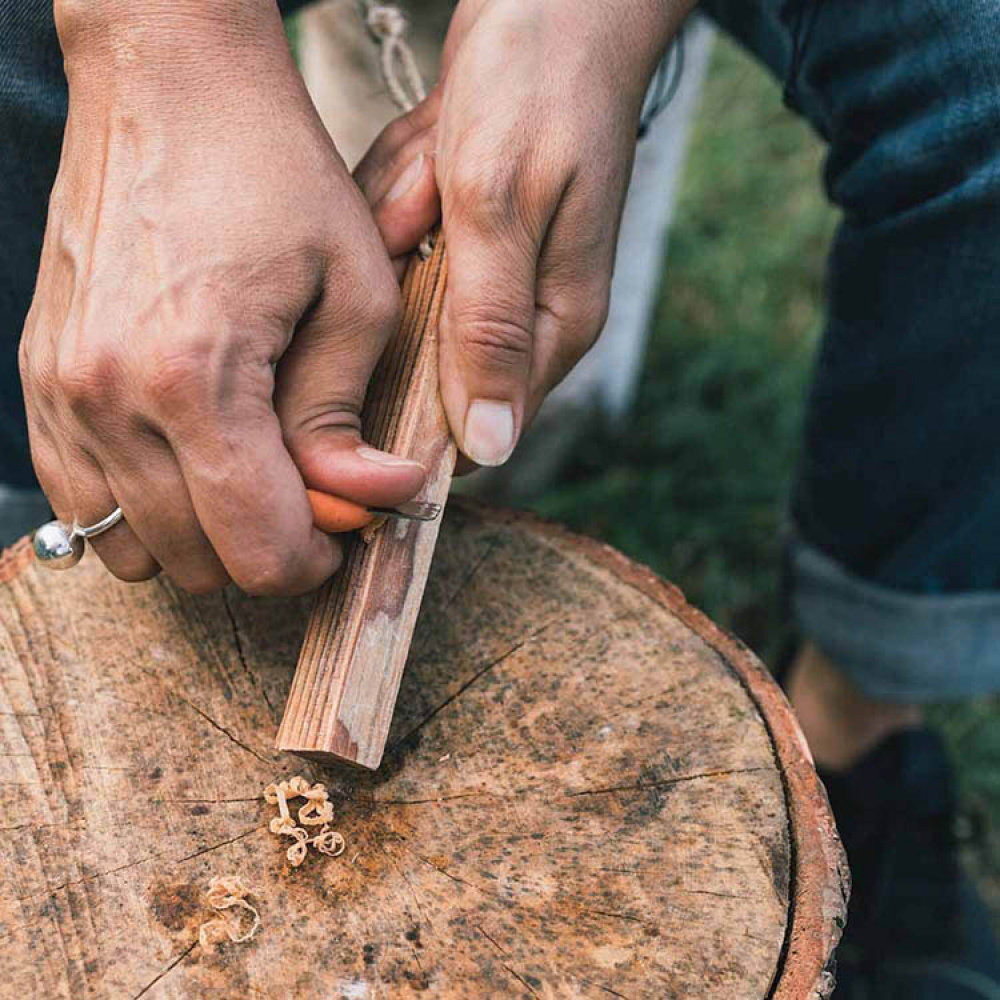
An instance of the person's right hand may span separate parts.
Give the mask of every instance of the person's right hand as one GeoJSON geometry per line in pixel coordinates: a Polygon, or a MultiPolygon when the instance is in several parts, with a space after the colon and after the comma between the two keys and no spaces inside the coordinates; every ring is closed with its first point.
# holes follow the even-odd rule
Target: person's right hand
{"type": "Polygon", "coordinates": [[[370,505],[390,505],[416,495],[425,477],[421,466],[366,448],[360,437],[359,412],[370,374],[398,318],[398,291],[391,265],[366,206],[322,127],[289,54],[273,0],[235,0],[196,5],[173,0],[61,0],[55,8],[71,91],[61,168],[53,191],[35,296],[22,338],[21,365],[36,473],[58,517],[88,526],[121,505],[126,520],[92,543],[113,574],[127,580],[146,579],[161,568],[183,588],[202,593],[234,581],[250,594],[295,593],[315,587],[338,568],[340,545],[313,527],[306,485],[370,505]]]}

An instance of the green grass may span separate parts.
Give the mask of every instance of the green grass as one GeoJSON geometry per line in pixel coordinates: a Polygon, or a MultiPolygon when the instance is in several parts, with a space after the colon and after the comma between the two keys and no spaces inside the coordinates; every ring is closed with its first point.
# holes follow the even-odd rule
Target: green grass
{"type": "MultiPolygon", "coordinates": [[[[693,140],[669,250],[669,261],[633,418],[619,433],[597,425],[575,452],[560,482],[533,503],[537,510],[609,542],[674,581],[717,622],[737,633],[772,664],[788,627],[779,603],[780,536],[799,440],[804,393],[821,324],[824,260],[837,217],[822,195],[818,177],[823,153],[819,139],[782,105],[777,85],[744,55],[724,40],[717,45],[693,140]]],[[[958,763],[966,825],[976,833],[967,855],[1000,911],[1000,700],[935,709],[933,719],[945,734],[958,763]]]]}
{"type": "Polygon", "coordinates": [[[803,124],[783,108],[777,86],[731,45],[718,45],[694,135],[669,249],[669,262],[632,421],[620,434],[596,429],[575,456],[558,487],[538,499],[536,508],[585,532],[600,536],[682,585],[691,600],[767,656],[776,652],[782,628],[777,599],[780,537],[785,502],[798,449],[803,396],[822,316],[821,297],[825,251],[836,222],[816,183],[822,152],[803,124]]]}

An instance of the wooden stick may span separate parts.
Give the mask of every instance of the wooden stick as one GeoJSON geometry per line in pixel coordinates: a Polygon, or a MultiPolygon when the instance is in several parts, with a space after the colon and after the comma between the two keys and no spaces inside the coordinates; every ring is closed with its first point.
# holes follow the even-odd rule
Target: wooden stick
{"type": "MultiPolygon", "coordinates": [[[[318,593],[276,741],[278,749],[325,762],[340,760],[376,769],[381,761],[399,687],[438,534],[440,519],[430,522],[395,521],[385,524],[367,545],[356,537],[349,540],[343,569],[318,593]]],[[[420,498],[445,505],[456,457],[438,392],[438,327],[447,270],[442,236],[438,235],[434,251],[426,261],[413,260],[404,283],[404,313],[399,332],[385,353],[373,377],[363,414],[364,436],[373,446],[423,462],[429,476],[420,498]]]]}

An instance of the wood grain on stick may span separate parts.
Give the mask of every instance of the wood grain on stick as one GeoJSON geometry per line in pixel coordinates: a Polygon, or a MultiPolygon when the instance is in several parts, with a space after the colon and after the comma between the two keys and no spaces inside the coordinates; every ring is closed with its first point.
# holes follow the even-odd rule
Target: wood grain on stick
{"type": "MultiPolygon", "coordinates": [[[[358,538],[350,539],[342,570],[318,592],[277,738],[277,748],[322,761],[340,760],[376,769],[381,761],[399,687],[438,534],[440,520],[424,523],[400,520],[387,523],[367,545],[358,538]]],[[[404,313],[398,334],[389,345],[373,377],[363,414],[364,440],[386,451],[423,462],[428,477],[420,498],[445,505],[456,459],[438,389],[438,328],[447,271],[443,239],[439,236],[428,260],[414,259],[403,286],[404,313]]]]}

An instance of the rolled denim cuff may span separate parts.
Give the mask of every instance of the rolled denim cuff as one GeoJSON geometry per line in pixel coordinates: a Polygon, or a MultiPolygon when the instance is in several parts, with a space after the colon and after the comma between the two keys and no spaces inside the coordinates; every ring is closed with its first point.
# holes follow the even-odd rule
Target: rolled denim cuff
{"type": "Polygon", "coordinates": [[[824,554],[798,539],[791,542],[790,561],[792,608],[802,635],[815,643],[864,693],[875,699],[909,702],[947,701],[1000,692],[1000,591],[923,594],[892,589],[858,577],[824,554]]]}

